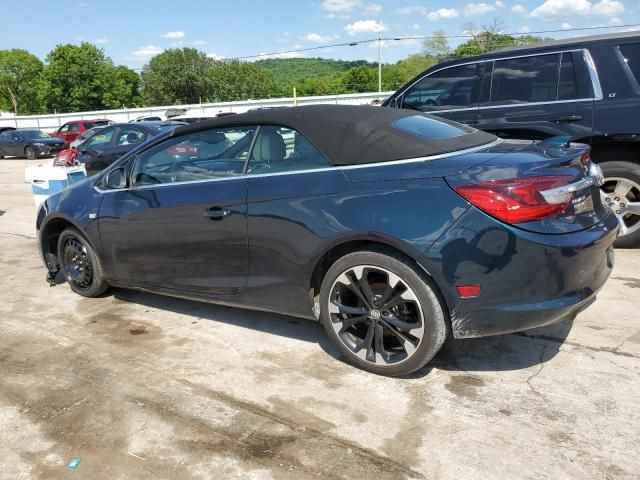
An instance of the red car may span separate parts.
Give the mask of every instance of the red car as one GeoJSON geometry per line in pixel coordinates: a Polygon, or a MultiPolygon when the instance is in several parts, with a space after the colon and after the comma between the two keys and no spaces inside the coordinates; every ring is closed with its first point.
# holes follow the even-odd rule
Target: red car
{"type": "Polygon", "coordinates": [[[105,119],[93,119],[91,120],[80,120],[67,122],[58,129],[55,133],[51,134],[52,137],[57,137],[63,139],[66,147],[72,142],[76,140],[81,134],[90,129],[97,126],[104,126],[113,123],[109,120],[105,119]]]}

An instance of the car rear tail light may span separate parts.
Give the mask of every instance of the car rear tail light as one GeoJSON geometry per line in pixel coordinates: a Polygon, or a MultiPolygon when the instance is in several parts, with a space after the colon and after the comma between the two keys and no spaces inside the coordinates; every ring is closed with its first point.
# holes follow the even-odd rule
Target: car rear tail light
{"type": "Polygon", "coordinates": [[[481,289],[480,285],[460,285],[456,287],[457,291],[460,297],[466,298],[479,297],[481,289]]]}
{"type": "Polygon", "coordinates": [[[546,200],[541,192],[569,184],[574,179],[569,176],[542,176],[534,177],[518,178],[466,184],[455,186],[454,190],[473,205],[490,215],[508,224],[515,224],[539,220],[555,216],[565,211],[571,202],[572,194],[570,193],[552,203],[546,200]]]}

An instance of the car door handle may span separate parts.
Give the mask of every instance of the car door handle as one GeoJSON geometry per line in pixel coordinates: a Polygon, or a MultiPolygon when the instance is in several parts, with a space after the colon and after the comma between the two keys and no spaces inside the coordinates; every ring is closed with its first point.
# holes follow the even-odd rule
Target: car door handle
{"type": "Polygon", "coordinates": [[[212,207],[204,211],[204,215],[208,217],[213,220],[219,220],[223,219],[231,214],[231,212],[229,209],[225,209],[221,207],[212,207]]]}
{"type": "Polygon", "coordinates": [[[559,124],[566,123],[570,123],[580,121],[582,120],[582,116],[578,115],[567,115],[569,116],[565,116],[555,117],[550,120],[551,122],[559,124]]]}

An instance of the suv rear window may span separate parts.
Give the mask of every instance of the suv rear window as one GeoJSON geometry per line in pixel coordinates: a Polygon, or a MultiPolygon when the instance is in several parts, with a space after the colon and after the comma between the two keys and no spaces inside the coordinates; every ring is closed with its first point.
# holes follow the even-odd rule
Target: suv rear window
{"type": "Polygon", "coordinates": [[[552,101],[556,100],[558,63],[560,59],[560,54],[551,54],[499,60],[495,61],[491,91],[491,104],[507,104],[552,101]]]}

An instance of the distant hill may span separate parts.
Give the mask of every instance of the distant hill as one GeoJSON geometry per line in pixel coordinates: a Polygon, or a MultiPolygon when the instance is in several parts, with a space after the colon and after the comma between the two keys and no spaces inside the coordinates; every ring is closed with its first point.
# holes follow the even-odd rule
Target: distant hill
{"type": "Polygon", "coordinates": [[[315,77],[323,77],[332,76],[343,72],[351,68],[359,66],[373,66],[373,64],[364,60],[352,61],[347,61],[317,58],[294,58],[292,59],[268,59],[256,61],[256,65],[273,73],[278,91],[287,96],[291,96],[293,87],[299,85],[305,79],[315,77]]]}

